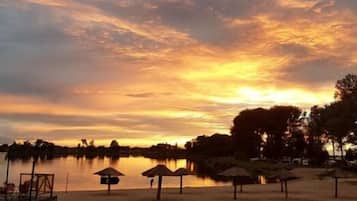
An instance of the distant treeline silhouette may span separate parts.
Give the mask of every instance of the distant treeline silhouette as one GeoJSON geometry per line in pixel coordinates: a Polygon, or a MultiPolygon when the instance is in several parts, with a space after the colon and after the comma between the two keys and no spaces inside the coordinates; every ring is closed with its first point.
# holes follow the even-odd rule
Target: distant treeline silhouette
{"type": "Polygon", "coordinates": [[[183,150],[176,145],[162,144],[155,145],[149,148],[133,148],[120,146],[116,140],[112,141],[108,147],[100,146],[95,146],[94,141],[87,142],[84,138],[78,146],[72,148],[60,146],[39,139],[33,144],[27,141],[22,144],[2,145],[0,151],[8,151],[9,158],[28,158],[36,155],[49,159],[54,157],[71,155],[91,158],[99,156],[106,156],[116,158],[126,155],[140,155],[152,158],[184,158],[230,156],[243,160],[251,158],[264,158],[278,160],[285,158],[309,158],[312,163],[320,164],[330,157],[324,146],[328,143],[332,144],[333,157],[335,157],[337,147],[343,158],[351,160],[357,157],[352,145],[347,151],[343,150],[346,144],[357,145],[357,75],[349,74],[342,79],[337,81],[335,89],[335,102],[322,106],[313,106],[308,113],[295,106],[274,106],[268,109],[264,108],[247,109],[240,112],[234,119],[230,135],[222,134],[215,134],[211,136],[202,135],[186,143],[183,150]]]}
{"type": "Polygon", "coordinates": [[[231,135],[215,134],[211,136],[200,136],[186,143],[185,147],[189,154],[209,156],[234,156],[239,159],[246,159],[254,157],[262,158],[275,159],[302,157],[311,159],[311,163],[320,164],[328,159],[329,155],[324,146],[328,143],[332,143],[333,158],[336,156],[336,146],[343,157],[350,160],[357,158],[353,145],[357,145],[357,139],[356,135],[357,127],[357,75],[349,74],[336,83],[335,101],[322,107],[318,106],[313,106],[309,112],[303,112],[300,108],[293,106],[274,106],[268,109],[263,108],[247,109],[242,111],[234,118],[231,130],[231,135]],[[345,152],[344,147],[347,143],[353,146],[345,152]]]}
{"type": "Polygon", "coordinates": [[[42,159],[49,160],[53,158],[70,156],[81,157],[89,158],[89,159],[97,157],[109,157],[113,159],[118,159],[121,157],[128,157],[129,155],[138,156],[144,156],[144,157],[161,159],[170,158],[186,158],[186,151],[176,145],[172,145],[164,143],[154,145],[148,148],[143,148],[135,147],[131,148],[127,146],[120,146],[117,140],[112,140],[108,147],[102,146],[95,146],[94,140],[87,142],[87,139],[82,139],[80,143],[75,147],[69,147],[56,145],[53,143],[39,139],[32,143],[26,140],[22,143],[14,143],[10,145],[5,144],[0,146],[0,152],[7,152],[7,156],[11,159],[30,159],[33,157],[38,157],[42,159]]]}
{"type": "MultiPolygon", "coordinates": [[[[61,157],[71,155],[79,157],[83,157],[92,158],[99,156],[117,157],[118,159],[121,154],[125,154],[128,152],[127,147],[121,147],[115,139],[111,142],[109,147],[100,146],[96,147],[93,140],[90,144],[83,143],[83,145],[80,144],[76,147],[68,147],[55,145],[54,143],[49,142],[39,139],[32,143],[26,141],[20,144],[15,142],[10,145],[2,145],[0,148],[1,151],[5,151],[9,154],[6,155],[11,159],[18,159],[16,158],[28,159],[34,156],[39,157],[43,159],[51,159],[55,157],[61,157]]],[[[81,141],[84,142],[84,140],[81,141]]]]}

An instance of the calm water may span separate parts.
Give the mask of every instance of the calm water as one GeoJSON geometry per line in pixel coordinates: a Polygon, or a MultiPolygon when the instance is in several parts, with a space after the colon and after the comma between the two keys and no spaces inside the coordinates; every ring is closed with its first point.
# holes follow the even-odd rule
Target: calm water
{"type": "MultiPolygon", "coordinates": [[[[91,159],[71,157],[66,158],[58,158],[48,161],[39,161],[36,170],[39,173],[55,173],[55,187],[56,191],[64,191],[66,187],[66,181],[67,175],[69,176],[68,189],[70,191],[83,190],[105,190],[106,186],[99,184],[99,177],[92,174],[95,172],[110,166],[116,168],[127,176],[122,177],[119,184],[113,186],[113,189],[147,188],[148,188],[150,179],[140,176],[142,172],[159,164],[166,164],[172,171],[182,167],[193,168],[191,163],[185,159],[160,161],[141,157],[137,157],[121,158],[118,160],[113,161],[108,158],[99,158],[91,159]]],[[[19,185],[19,173],[31,173],[32,161],[27,161],[17,160],[11,162],[10,175],[9,181],[19,185]]],[[[209,186],[228,185],[230,184],[215,181],[209,178],[199,178],[195,176],[184,176],[184,186],[189,186],[193,187],[202,186],[209,186]]],[[[6,167],[5,154],[0,152],[0,181],[5,181],[6,167]]],[[[165,187],[177,187],[179,184],[179,177],[165,177],[163,181],[165,187]]],[[[154,184],[156,186],[156,178],[154,184]]]]}

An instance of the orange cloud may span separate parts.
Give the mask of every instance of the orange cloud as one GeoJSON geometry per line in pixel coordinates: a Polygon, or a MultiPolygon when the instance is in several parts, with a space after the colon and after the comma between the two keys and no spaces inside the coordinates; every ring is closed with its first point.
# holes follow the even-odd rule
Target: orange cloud
{"type": "Polygon", "coordinates": [[[182,143],[197,135],[218,132],[228,133],[233,118],[242,108],[288,104],[297,105],[307,109],[314,104],[323,104],[333,100],[333,83],[346,73],[357,71],[357,41],[354,36],[357,31],[355,27],[356,16],[351,8],[337,7],[337,1],[322,4],[318,1],[272,0],[261,3],[252,0],[245,4],[239,1],[234,2],[210,1],[204,4],[198,1],[92,1],[80,2],[73,0],[29,0],[1,3],[0,9],[7,8],[8,12],[0,12],[0,19],[12,19],[11,24],[4,24],[0,33],[0,42],[7,47],[0,55],[4,67],[0,69],[0,105],[0,128],[19,139],[34,138],[47,138],[59,143],[75,145],[80,137],[97,138],[97,144],[108,144],[111,139],[119,139],[122,144],[147,145],[158,142],[182,143]],[[14,16],[17,11],[22,14],[14,16]]]}

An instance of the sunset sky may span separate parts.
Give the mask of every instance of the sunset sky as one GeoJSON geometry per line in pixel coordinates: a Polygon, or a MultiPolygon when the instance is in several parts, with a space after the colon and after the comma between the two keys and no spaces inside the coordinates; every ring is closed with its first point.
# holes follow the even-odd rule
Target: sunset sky
{"type": "Polygon", "coordinates": [[[348,73],[357,73],[357,0],[352,0],[0,0],[0,142],[40,138],[60,144],[75,146],[82,138],[95,139],[96,144],[109,144],[111,139],[118,139],[120,144],[143,146],[161,142],[181,144],[200,134],[228,133],[234,117],[241,109],[286,104],[300,106],[307,109],[313,105],[327,103],[333,100],[335,82],[348,73]]]}

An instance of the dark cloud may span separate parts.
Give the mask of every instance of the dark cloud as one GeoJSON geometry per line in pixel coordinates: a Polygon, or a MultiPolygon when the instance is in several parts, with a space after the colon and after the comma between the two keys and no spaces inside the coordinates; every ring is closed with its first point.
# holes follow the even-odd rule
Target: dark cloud
{"type": "Polygon", "coordinates": [[[346,61],[340,61],[339,58],[320,58],[308,60],[300,59],[302,60],[297,60],[293,62],[282,68],[281,78],[280,76],[279,79],[291,82],[299,83],[305,85],[309,86],[313,85],[321,86],[327,83],[335,82],[337,80],[349,73],[357,73],[357,65],[355,64],[350,65],[346,64],[346,61]]]}
{"type": "MultiPolygon", "coordinates": [[[[143,129],[149,132],[158,132],[163,131],[173,133],[180,129],[190,129],[194,131],[201,129],[198,125],[194,126],[190,123],[191,117],[170,117],[172,118],[164,117],[158,117],[146,115],[139,115],[121,114],[113,116],[101,116],[79,115],[62,115],[42,113],[0,113],[0,120],[7,121],[15,123],[26,123],[45,124],[62,126],[67,127],[86,127],[105,126],[121,128],[125,128],[129,130],[143,129]]],[[[204,122],[205,120],[203,117],[200,121],[204,122]]]]}
{"type": "Polygon", "coordinates": [[[96,126],[100,125],[119,126],[119,125],[128,122],[121,120],[116,120],[112,118],[108,117],[97,117],[93,116],[75,115],[61,115],[41,113],[0,113],[0,119],[7,120],[13,122],[31,122],[36,123],[49,124],[65,126],[96,126]]]}
{"type": "MultiPolygon", "coordinates": [[[[125,66],[112,68],[112,60],[105,58],[106,56],[110,58],[112,54],[111,51],[93,44],[88,41],[83,43],[80,38],[71,35],[67,29],[77,22],[73,21],[70,17],[58,16],[50,9],[43,6],[31,5],[27,5],[23,10],[19,11],[15,5],[9,4],[8,6],[0,7],[0,59],[1,63],[0,72],[0,93],[28,96],[32,96],[56,102],[61,101],[66,101],[72,90],[79,85],[99,83],[111,80],[126,83],[127,80],[134,79],[132,76],[127,76],[140,69],[131,68],[131,63],[138,62],[122,55],[117,56],[121,60],[115,61],[116,65],[126,64],[125,66]],[[105,66],[107,61],[109,66],[105,66]]],[[[114,31],[106,25],[94,24],[91,28],[88,28],[86,34],[97,40],[100,40],[104,32],[110,32],[118,44],[128,46],[139,39],[127,35],[123,35],[118,31],[114,31]]],[[[142,66],[146,61],[140,60],[142,66]]]]}
{"type": "Polygon", "coordinates": [[[277,53],[277,55],[281,55],[292,56],[296,58],[299,58],[309,56],[311,53],[311,51],[309,47],[302,45],[304,44],[292,43],[281,43],[283,44],[278,44],[273,47],[271,51],[277,53]]]}

